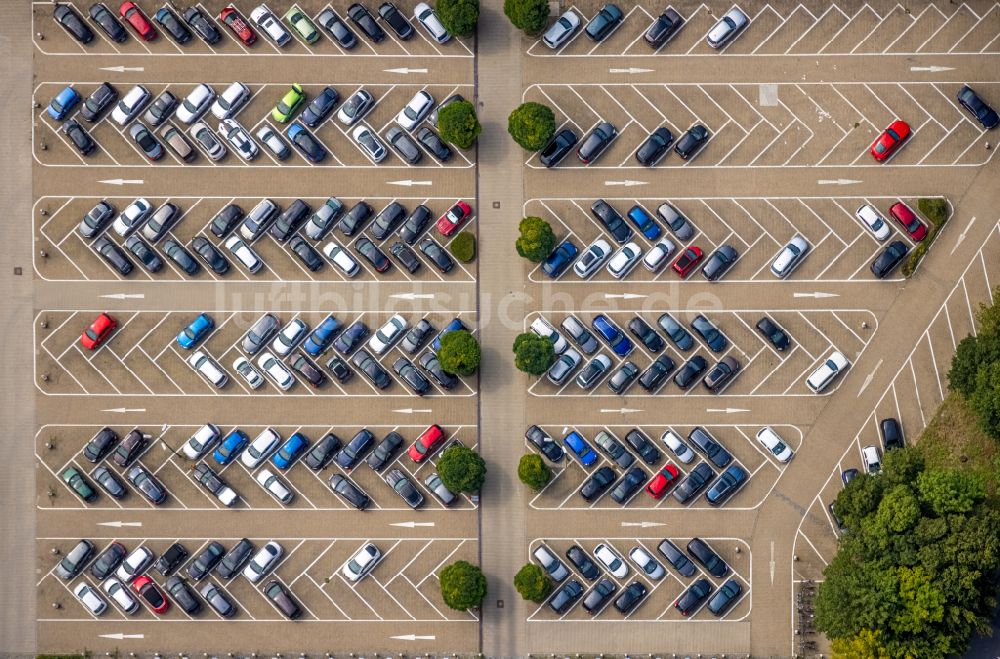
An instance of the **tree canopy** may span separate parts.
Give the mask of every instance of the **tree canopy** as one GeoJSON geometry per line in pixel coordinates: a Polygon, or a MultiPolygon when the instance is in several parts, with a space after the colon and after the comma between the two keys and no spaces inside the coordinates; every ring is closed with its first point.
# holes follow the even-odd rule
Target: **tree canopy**
{"type": "Polygon", "coordinates": [[[521,220],[518,227],[520,234],[516,241],[515,247],[520,256],[536,263],[543,261],[550,255],[556,245],[556,238],[550,224],[541,218],[534,216],[528,216],[521,220]]]}
{"type": "Polygon", "coordinates": [[[516,337],[513,346],[516,367],[523,372],[533,375],[539,376],[545,373],[555,360],[554,348],[550,341],[531,332],[525,332],[516,337]]]}
{"type": "Polygon", "coordinates": [[[487,580],[480,568],[463,560],[460,560],[440,570],[439,582],[443,599],[450,608],[462,611],[479,606],[486,595],[487,589],[487,580]]]}

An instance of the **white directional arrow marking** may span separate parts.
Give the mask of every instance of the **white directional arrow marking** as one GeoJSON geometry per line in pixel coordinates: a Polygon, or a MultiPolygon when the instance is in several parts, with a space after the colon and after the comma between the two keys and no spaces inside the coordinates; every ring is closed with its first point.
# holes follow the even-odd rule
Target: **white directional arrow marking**
{"type": "Polygon", "coordinates": [[[622,73],[631,74],[646,73],[653,72],[653,69],[631,67],[629,68],[610,68],[608,73],[622,73]]]}
{"type": "Polygon", "coordinates": [[[649,296],[643,294],[625,293],[621,294],[611,293],[605,293],[604,295],[605,299],[641,299],[649,296]]]}
{"type": "Polygon", "coordinates": [[[728,414],[737,413],[742,413],[749,412],[749,409],[737,408],[707,408],[706,411],[710,413],[724,413],[728,414]]]}
{"type": "Polygon", "coordinates": [[[430,293],[404,293],[400,294],[393,294],[389,297],[409,300],[422,299],[430,299],[434,298],[434,294],[430,293]]]}
{"type": "Polygon", "coordinates": [[[858,392],[857,397],[860,397],[862,394],[871,383],[873,381],[875,374],[882,364],[884,360],[880,359],[875,366],[873,370],[866,378],[858,392]]]}
{"type": "Polygon", "coordinates": [[[385,72],[401,74],[406,75],[410,73],[427,73],[429,69],[423,68],[402,68],[395,68],[382,70],[385,72]]]}
{"type": "Polygon", "coordinates": [[[122,293],[116,293],[112,294],[99,295],[102,298],[122,300],[127,299],[144,299],[145,295],[142,293],[134,293],[130,294],[122,293]]]}
{"type": "Polygon", "coordinates": [[[135,527],[141,527],[143,523],[139,522],[133,522],[115,521],[110,522],[99,522],[98,525],[108,526],[116,528],[120,528],[124,526],[135,527]]]}
{"type": "Polygon", "coordinates": [[[638,527],[645,528],[663,526],[665,525],[665,523],[653,522],[646,521],[638,522],[626,522],[624,521],[620,523],[622,527],[638,527]]]}
{"type": "Polygon", "coordinates": [[[120,178],[116,179],[101,180],[97,182],[101,183],[120,186],[126,184],[135,184],[140,185],[144,183],[144,180],[140,179],[125,179],[120,178]]]}
{"type": "Polygon", "coordinates": [[[101,410],[102,412],[111,413],[125,413],[136,412],[141,413],[147,410],[144,408],[112,408],[110,409],[101,410]]]}
{"type": "Polygon", "coordinates": [[[400,409],[395,409],[391,411],[399,413],[409,414],[418,413],[429,413],[433,411],[430,409],[423,409],[405,408],[400,409]]]}
{"type": "Polygon", "coordinates": [[[976,221],[976,217],[972,217],[969,223],[965,229],[958,237],[956,241],[955,245],[951,251],[951,254],[954,254],[955,252],[965,239],[968,232],[972,225],[976,221]]]}
{"type": "Polygon", "coordinates": [[[409,641],[422,640],[435,640],[437,636],[431,635],[421,635],[410,634],[406,635],[391,636],[391,638],[395,640],[405,640],[409,641]]]}
{"type": "Polygon", "coordinates": [[[645,185],[649,183],[647,181],[631,180],[623,180],[621,181],[606,181],[603,183],[607,186],[617,186],[632,187],[636,186],[645,185]]]}
{"type": "Polygon", "coordinates": [[[143,639],[145,635],[141,634],[134,634],[115,633],[111,634],[102,634],[98,637],[118,640],[129,639],[143,639]]]}
{"type": "Polygon", "coordinates": [[[435,522],[421,522],[410,521],[406,522],[392,523],[389,525],[408,528],[421,527],[431,527],[435,526],[435,522]]]}
{"type": "Polygon", "coordinates": [[[423,180],[419,181],[409,180],[401,180],[397,181],[389,181],[386,183],[393,185],[398,185],[407,187],[416,186],[428,186],[432,185],[432,181],[427,181],[423,180]]]}
{"type": "Polygon", "coordinates": [[[127,67],[119,65],[120,66],[104,67],[100,67],[100,70],[120,73],[127,72],[143,72],[145,67],[127,67]]]}
{"type": "Polygon", "coordinates": [[[955,70],[954,67],[946,67],[933,65],[931,66],[911,66],[910,68],[911,72],[941,72],[955,70]]]}
{"type": "Polygon", "coordinates": [[[864,182],[860,180],[842,179],[821,179],[816,182],[820,185],[845,185],[861,183],[864,182]]]}
{"type": "Polygon", "coordinates": [[[600,411],[603,413],[635,413],[642,412],[643,410],[631,408],[624,408],[602,408],[600,411]]]}
{"type": "Polygon", "coordinates": [[[771,555],[769,564],[770,572],[770,578],[772,585],[774,581],[775,570],[776,564],[774,558],[774,541],[771,541],[770,546],[770,551],[771,555]]]}
{"type": "Polygon", "coordinates": [[[792,297],[799,298],[805,298],[809,297],[814,298],[826,298],[839,297],[839,294],[824,292],[794,292],[792,297]]]}

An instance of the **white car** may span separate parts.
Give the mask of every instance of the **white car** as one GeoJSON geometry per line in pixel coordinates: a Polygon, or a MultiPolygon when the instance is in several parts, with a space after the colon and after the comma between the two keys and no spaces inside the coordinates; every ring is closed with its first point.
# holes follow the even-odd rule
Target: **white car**
{"type": "Polygon", "coordinates": [[[804,237],[800,235],[795,235],[778,254],[773,261],[770,267],[771,273],[776,277],[781,278],[785,278],[793,272],[801,263],[809,252],[811,247],[804,237]]]}
{"type": "Polygon", "coordinates": [[[345,563],[342,568],[342,573],[346,579],[353,582],[358,581],[372,571],[372,570],[382,557],[380,550],[373,544],[369,543],[362,548],[345,563]]]}
{"type": "Polygon", "coordinates": [[[371,93],[363,88],[359,88],[342,104],[337,113],[338,120],[345,126],[351,126],[364,117],[374,105],[374,98],[371,93]]]}
{"type": "Polygon", "coordinates": [[[601,543],[596,546],[594,550],[594,556],[608,571],[613,576],[620,579],[627,577],[629,571],[628,566],[622,558],[612,549],[608,545],[601,543]]]}
{"type": "Polygon", "coordinates": [[[247,103],[251,96],[250,89],[244,84],[240,82],[234,82],[229,86],[220,94],[211,107],[212,114],[219,120],[224,120],[232,117],[247,103]]]}
{"type": "Polygon", "coordinates": [[[256,135],[262,144],[266,147],[280,160],[285,160],[291,153],[290,147],[270,125],[265,123],[257,130],[256,135]]]}
{"type": "Polygon", "coordinates": [[[137,198],[124,209],[118,216],[113,223],[113,227],[116,233],[122,237],[127,237],[137,230],[152,212],[152,205],[146,198],[137,198]]]}
{"type": "Polygon", "coordinates": [[[278,359],[268,351],[264,351],[258,359],[257,364],[266,375],[282,390],[287,391],[294,385],[295,379],[285,365],[278,359]]]}
{"type": "Polygon", "coordinates": [[[538,562],[549,577],[558,583],[563,581],[569,575],[569,571],[565,566],[548,547],[541,545],[533,551],[533,555],[538,562]]]}
{"type": "Polygon", "coordinates": [[[219,428],[213,424],[209,423],[202,426],[182,445],[182,450],[186,457],[192,460],[197,460],[206,454],[209,450],[218,440],[222,436],[219,428]]]}
{"type": "Polygon", "coordinates": [[[124,126],[134,119],[141,111],[143,107],[149,100],[151,96],[148,90],[141,85],[135,85],[119,100],[111,114],[112,119],[121,126],[124,126]]]}
{"type": "Polygon", "coordinates": [[[588,278],[592,275],[605,263],[612,253],[612,247],[604,238],[599,238],[587,247],[573,265],[574,273],[582,279],[588,278]]]}
{"type": "Polygon", "coordinates": [[[549,29],[543,34],[543,41],[548,48],[552,49],[556,49],[565,44],[581,25],[581,18],[571,9],[563,13],[549,29]]]}
{"type": "Polygon", "coordinates": [[[223,121],[218,124],[218,133],[223,136],[237,154],[248,163],[259,155],[259,148],[244,127],[239,124],[236,120],[230,118],[223,121]]]}
{"type": "Polygon", "coordinates": [[[352,132],[352,136],[356,143],[360,146],[373,162],[378,163],[385,159],[388,153],[385,146],[374,132],[369,128],[363,124],[356,127],[352,132]]]}
{"type": "Polygon", "coordinates": [[[862,457],[866,473],[873,475],[879,473],[881,470],[881,456],[877,447],[873,445],[869,445],[862,449],[862,457]]]}
{"type": "Polygon", "coordinates": [[[790,461],[794,454],[793,452],[774,430],[769,426],[764,426],[756,435],[757,439],[765,449],[773,455],[779,462],[786,463],[790,461]]]}
{"type": "Polygon", "coordinates": [[[273,569],[283,554],[283,549],[280,544],[272,540],[257,551],[247,564],[242,573],[245,578],[252,583],[257,583],[273,569]]]}
{"type": "Polygon", "coordinates": [[[642,251],[638,244],[634,242],[630,242],[618,249],[609,260],[606,268],[609,273],[617,279],[621,279],[627,275],[638,263],[642,257],[642,251]]]}
{"type": "Polygon", "coordinates": [[[262,4],[251,11],[250,18],[264,34],[279,46],[282,46],[291,40],[291,35],[283,26],[275,15],[269,11],[266,5],[262,4]]]}
{"type": "Polygon", "coordinates": [[[86,609],[96,616],[102,615],[107,609],[107,604],[100,596],[97,591],[90,586],[85,582],[81,582],[74,587],[73,593],[86,609]]]}
{"type": "Polygon", "coordinates": [[[188,358],[188,364],[206,380],[216,388],[223,389],[228,382],[228,376],[214,359],[209,356],[203,351],[197,351],[188,358]]]}
{"type": "Polygon", "coordinates": [[[204,151],[211,161],[219,161],[226,155],[227,150],[222,140],[220,140],[208,125],[208,124],[202,121],[198,121],[191,126],[189,133],[192,138],[204,151]]]}
{"type": "Polygon", "coordinates": [[[808,378],[806,383],[813,392],[818,393],[822,392],[840,373],[846,370],[850,367],[850,363],[844,354],[838,351],[834,351],[808,378]]]}
{"type": "Polygon", "coordinates": [[[885,241],[891,234],[891,230],[887,221],[872,204],[864,204],[857,209],[855,214],[865,228],[880,242],[885,241]]]}
{"type": "Polygon", "coordinates": [[[129,584],[138,576],[144,572],[153,563],[154,557],[152,552],[144,546],[140,546],[131,552],[122,562],[114,574],[124,583],[129,584]]]}
{"type": "Polygon", "coordinates": [[[414,16],[436,42],[443,44],[450,40],[451,36],[445,28],[437,15],[427,3],[421,2],[414,7],[414,16]]]}
{"type": "Polygon", "coordinates": [[[264,382],[263,376],[253,366],[248,359],[240,355],[233,363],[233,368],[235,372],[242,376],[250,387],[255,390],[261,387],[264,382]]]}
{"type": "Polygon", "coordinates": [[[237,236],[231,236],[225,243],[226,250],[227,248],[239,262],[252,273],[258,272],[263,266],[263,262],[253,249],[246,244],[242,239],[237,236]]]}
{"type": "Polygon", "coordinates": [[[657,272],[663,268],[676,250],[675,244],[670,239],[661,239],[646,253],[642,260],[643,266],[651,272],[657,272]]]}
{"type": "Polygon", "coordinates": [[[628,555],[630,559],[647,578],[654,580],[658,580],[665,576],[666,572],[664,567],[656,560],[641,546],[636,546],[630,550],[628,555]]]}
{"type": "Polygon", "coordinates": [[[537,335],[548,340],[553,344],[553,348],[556,355],[562,354],[568,347],[568,343],[545,318],[538,317],[530,324],[530,330],[537,335]]]}
{"type": "Polygon", "coordinates": [[[678,460],[684,464],[689,464],[694,460],[695,456],[693,452],[674,431],[668,430],[661,435],[661,440],[665,445],[675,456],[678,460]]]}
{"type": "Polygon", "coordinates": [[[109,599],[113,602],[127,614],[132,614],[139,610],[140,606],[137,600],[120,580],[113,576],[106,579],[102,584],[101,589],[108,595],[109,599]]]}
{"type": "Polygon", "coordinates": [[[303,340],[308,332],[308,326],[301,319],[293,319],[282,328],[275,337],[271,345],[272,350],[280,357],[284,357],[288,355],[301,340],[303,340]]]}
{"type": "Polygon", "coordinates": [[[240,455],[241,462],[249,469],[254,469],[267,459],[274,450],[280,445],[282,438],[276,431],[269,427],[263,430],[247,447],[240,455]]]}
{"type": "Polygon", "coordinates": [[[346,277],[353,277],[357,275],[360,270],[359,264],[337,241],[332,241],[322,248],[324,254],[346,277]]]}
{"type": "Polygon", "coordinates": [[[376,355],[380,356],[384,354],[401,338],[408,328],[408,324],[404,317],[399,314],[395,314],[372,335],[367,344],[368,348],[376,355]]]}
{"type": "Polygon", "coordinates": [[[427,91],[419,90],[401,111],[397,115],[396,120],[398,124],[408,131],[414,130],[419,123],[427,116],[434,106],[434,99],[427,91]]]}
{"type": "Polygon", "coordinates": [[[177,109],[175,114],[176,118],[185,124],[190,125],[201,117],[209,108],[215,99],[216,94],[213,88],[206,84],[202,83],[194,88],[181,103],[177,109]]]}
{"type": "Polygon", "coordinates": [[[286,482],[267,468],[264,468],[259,470],[255,476],[256,481],[273,497],[278,501],[284,505],[289,505],[295,496],[286,482]]]}

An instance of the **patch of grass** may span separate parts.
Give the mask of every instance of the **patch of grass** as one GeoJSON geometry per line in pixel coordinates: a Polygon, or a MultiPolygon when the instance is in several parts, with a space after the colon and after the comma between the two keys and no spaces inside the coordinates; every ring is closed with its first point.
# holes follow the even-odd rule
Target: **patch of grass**
{"type": "Polygon", "coordinates": [[[909,254],[901,269],[904,276],[908,278],[915,272],[917,266],[930,248],[937,235],[950,217],[950,208],[946,200],[938,198],[919,198],[917,204],[920,213],[930,221],[930,226],[926,237],[909,254]]]}
{"type": "Polygon", "coordinates": [[[469,263],[475,258],[476,252],[476,243],[475,236],[466,231],[457,236],[449,245],[449,249],[458,260],[464,263],[469,263]]]}
{"type": "Polygon", "coordinates": [[[985,484],[988,498],[994,502],[998,500],[997,484],[1000,473],[1000,445],[985,434],[980,428],[975,414],[961,394],[951,392],[944,400],[916,444],[928,468],[955,469],[971,472],[980,476],[985,484]]]}

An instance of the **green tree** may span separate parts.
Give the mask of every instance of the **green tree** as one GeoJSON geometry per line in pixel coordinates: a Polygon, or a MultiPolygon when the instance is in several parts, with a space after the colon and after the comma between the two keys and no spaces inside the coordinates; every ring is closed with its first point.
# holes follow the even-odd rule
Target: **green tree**
{"type": "Polygon", "coordinates": [[[979,417],[979,423],[984,432],[991,437],[1000,440],[1000,361],[994,361],[982,365],[977,372],[975,389],[969,399],[969,404],[979,417]]]}
{"type": "Polygon", "coordinates": [[[553,585],[551,580],[541,567],[533,563],[528,563],[523,566],[514,577],[514,586],[523,599],[537,603],[542,603],[550,593],[553,585]]]}
{"type": "Polygon", "coordinates": [[[545,373],[555,360],[555,353],[551,342],[531,332],[525,332],[517,336],[513,344],[513,351],[515,355],[515,364],[518,369],[531,375],[539,376],[545,373]]]}
{"type": "Polygon", "coordinates": [[[967,513],[973,509],[974,505],[985,498],[985,487],[981,480],[969,473],[955,470],[927,470],[918,475],[916,486],[922,503],[928,507],[937,516],[967,513]]]}
{"type": "Polygon", "coordinates": [[[522,30],[529,35],[539,34],[544,28],[549,16],[549,5],[547,0],[504,0],[504,13],[515,27],[522,30]]]}
{"type": "Polygon", "coordinates": [[[459,492],[474,493],[479,491],[484,483],[487,471],[485,461],[477,452],[459,443],[450,446],[443,451],[437,462],[437,471],[445,486],[453,492],[459,492]]]}
{"type": "Polygon", "coordinates": [[[981,303],[976,315],[979,325],[979,336],[988,335],[1000,336],[1000,304],[996,304],[1000,297],[1000,285],[993,290],[991,303],[981,303]]]}
{"type": "Polygon", "coordinates": [[[890,659],[887,649],[880,643],[881,632],[863,629],[854,637],[834,639],[831,644],[832,651],[834,659],[890,659]]]}
{"type": "Polygon", "coordinates": [[[457,101],[447,105],[438,112],[438,129],[442,139],[463,149],[468,149],[473,145],[481,132],[482,127],[477,118],[475,109],[472,103],[468,101],[457,101]]]}
{"type": "Polygon", "coordinates": [[[519,224],[520,235],[516,241],[516,250],[520,256],[536,263],[543,261],[550,255],[556,244],[556,238],[550,224],[541,218],[534,216],[529,216],[522,219],[519,224]]]}
{"type": "Polygon", "coordinates": [[[969,335],[963,338],[958,344],[948,373],[949,389],[960,393],[967,398],[971,396],[976,387],[976,377],[980,367],[984,364],[1000,360],[1000,335],[992,334],[982,334],[978,336],[969,335]]]}
{"type": "Polygon", "coordinates": [[[454,257],[464,263],[469,263],[475,258],[476,252],[476,240],[474,235],[469,231],[464,231],[456,236],[449,245],[449,249],[454,257]]]}
{"type": "Polygon", "coordinates": [[[436,12],[446,30],[453,35],[460,36],[470,36],[476,28],[480,12],[480,0],[438,0],[436,6],[436,12]]]}
{"type": "Polygon", "coordinates": [[[439,580],[442,596],[446,604],[452,609],[463,611],[479,606],[485,597],[487,590],[487,580],[480,568],[463,560],[459,560],[441,570],[439,580]]]}
{"type": "Polygon", "coordinates": [[[536,491],[543,489],[551,479],[551,472],[540,456],[534,453],[526,453],[520,459],[518,466],[518,476],[522,483],[536,491]]]}
{"type": "Polygon", "coordinates": [[[893,534],[902,534],[912,529],[920,519],[921,515],[919,503],[911,489],[905,485],[900,485],[887,492],[881,501],[874,517],[874,522],[879,529],[884,529],[893,534]]]}
{"type": "Polygon", "coordinates": [[[513,110],[508,117],[508,132],[517,144],[526,150],[534,152],[540,150],[547,144],[554,134],[556,129],[555,115],[548,106],[535,102],[525,102],[513,110]]]}
{"type": "Polygon", "coordinates": [[[477,371],[481,358],[481,349],[475,337],[468,330],[460,329],[445,334],[441,339],[441,346],[437,353],[442,369],[449,373],[464,376],[471,376],[477,371]]]}

